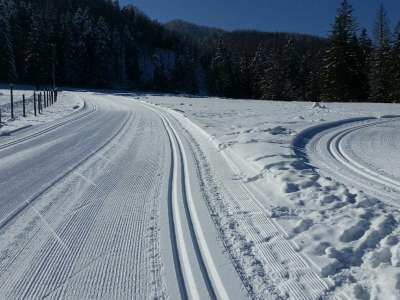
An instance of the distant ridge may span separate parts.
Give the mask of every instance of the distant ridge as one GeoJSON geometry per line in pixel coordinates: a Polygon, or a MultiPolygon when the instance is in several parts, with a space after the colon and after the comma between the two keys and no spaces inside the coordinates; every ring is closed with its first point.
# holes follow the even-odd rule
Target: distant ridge
{"type": "Polygon", "coordinates": [[[250,29],[241,29],[230,31],[215,27],[205,26],[179,19],[175,19],[164,24],[165,28],[169,30],[173,31],[187,37],[191,36],[202,39],[215,38],[219,38],[227,35],[248,34],[269,37],[275,35],[291,37],[295,39],[311,38],[315,38],[317,40],[326,40],[326,38],[310,34],[301,33],[285,32],[266,31],[262,31],[250,29]]]}
{"type": "Polygon", "coordinates": [[[218,39],[222,37],[227,31],[218,28],[199,25],[179,19],[178,19],[165,23],[164,26],[169,30],[175,32],[187,39],[194,39],[197,41],[202,41],[212,39],[218,39]]]}

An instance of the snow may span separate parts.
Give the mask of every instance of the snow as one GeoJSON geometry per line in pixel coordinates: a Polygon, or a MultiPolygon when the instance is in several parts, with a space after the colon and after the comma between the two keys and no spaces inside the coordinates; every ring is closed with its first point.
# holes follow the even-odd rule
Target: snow
{"type": "Polygon", "coordinates": [[[8,136],[19,131],[32,126],[43,126],[48,123],[53,122],[57,120],[66,118],[66,117],[79,111],[84,107],[84,99],[82,98],[71,96],[67,97],[64,93],[59,93],[58,98],[58,102],[48,108],[44,108],[43,113],[39,114],[35,117],[32,99],[29,100],[27,95],[27,105],[26,112],[27,116],[24,118],[22,115],[22,99],[18,100],[18,95],[22,98],[22,94],[29,95],[26,90],[17,90],[14,92],[15,98],[15,120],[10,120],[9,99],[9,91],[5,90],[0,90],[0,94],[7,95],[6,97],[0,97],[0,101],[7,102],[0,106],[1,111],[2,109],[2,123],[0,126],[0,136],[8,136]]]}
{"type": "Polygon", "coordinates": [[[400,201],[399,144],[400,104],[278,102],[144,94],[80,92],[61,92],[60,101],[35,118],[30,110],[27,118],[7,119],[0,131],[0,295],[4,298],[39,298],[48,296],[70,298],[180,298],[189,295],[200,298],[317,299],[398,299],[400,294],[400,201]]]}
{"type": "Polygon", "coordinates": [[[287,234],[288,238],[310,262],[322,277],[333,282],[334,288],[326,295],[335,296],[345,294],[351,298],[364,299],[396,299],[400,295],[399,240],[399,229],[400,215],[398,211],[397,188],[399,181],[398,138],[400,106],[395,104],[341,103],[310,104],[298,102],[277,102],[204,98],[192,98],[147,96],[142,100],[159,106],[172,109],[173,113],[198,140],[201,134],[187,124],[188,119],[203,130],[219,152],[229,158],[237,168],[236,173],[230,177],[234,180],[240,180],[262,203],[269,215],[287,234]],[[330,137],[349,128],[353,129],[358,126],[363,128],[353,132],[340,141],[347,161],[349,157],[362,167],[357,167],[357,173],[338,160],[334,163],[325,159],[329,155],[327,144],[330,137]],[[392,188],[388,192],[388,182],[392,188]]]}
{"type": "MultiPolygon", "coordinates": [[[[203,192],[191,146],[173,121],[139,102],[99,93],[64,92],[65,110],[84,100],[85,105],[81,109],[59,119],[0,137],[0,298],[89,298],[106,299],[133,298],[148,299],[179,298],[189,294],[207,298],[217,295],[223,299],[246,299],[246,290],[225,251],[203,198],[203,192]]],[[[9,121],[8,126],[19,121],[9,121]]]]}

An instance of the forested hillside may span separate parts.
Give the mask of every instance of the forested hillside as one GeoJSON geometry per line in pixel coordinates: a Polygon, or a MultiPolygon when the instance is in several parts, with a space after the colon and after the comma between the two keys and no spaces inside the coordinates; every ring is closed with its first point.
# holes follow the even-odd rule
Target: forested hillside
{"type": "Polygon", "coordinates": [[[267,33],[252,31],[242,31],[228,32],[220,29],[204,27],[181,21],[174,21],[164,25],[150,19],[133,6],[121,7],[115,0],[0,0],[0,81],[40,85],[51,84],[54,64],[57,85],[82,87],[121,88],[208,94],[236,98],[299,100],[332,100],[355,101],[361,100],[394,101],[400,98],[400,31],[395,29],[393,34],[387,23],[384,8],[379,13],[373,40],[363,31],[358,30],[350,4],[344,0],[335,20],[330,37],[326,38],[290,33],[267,33]]]}

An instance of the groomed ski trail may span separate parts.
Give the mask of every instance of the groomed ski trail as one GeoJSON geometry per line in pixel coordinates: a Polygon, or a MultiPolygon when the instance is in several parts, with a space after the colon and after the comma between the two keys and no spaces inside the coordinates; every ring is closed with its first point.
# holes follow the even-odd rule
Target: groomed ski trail
{"type": "Polygon", "coordinates": [[[223,266],[224,274],[220,274],[221,264],[229,263],[217,235],[204,231],[211,222],[211,216],[198,213],[200,197],[193,195],[192,186],[197,184],[198,179],[191,173],[188,165],[193,163],[186,153],[184,141],[166,114],[126,98],[73,92],[73,96],[86,97],[86,108],[72,116],[40,128],[32,128],[8,139],[0,150],[2,174],[12,172],[16,179],[21,178],[18,188],[14,187],[11,177],[2,176],[2,222],[0,230],[0,298],[15,299],[148,299],[173,297],[178,296],[183,299],[243,299],[244,293],[231,294],[243,286],[233,268],[223,266]],[[160,226],[160,216],[165,216],[171,225],[166,238],[171,240],[170,245],[162,244],[160,235],[165,232],[160,226]],[[39,175],[30,177],[22,171],[29,167],[39,175]],[[236,278],[231,282],[236,287],[228,289],[226,281],[230,278],[236,278]],[[174,265],[163,259],[172,253],[174,265]],[[167,200],[172,212],[161,209],[167,200]],[[54,159],[58,159],[57,167],[51,164],[54,159]],[[173,273],[176,279],[169,279],[173,273]],[[24,191],[18,195],[18,189],[24,191]]]}
{"type": "MultiPolygon", "coordinates": [[[[367,157],[362,157],[365,150],[374,151],[384,157],[390,158],[397,151],[385,146],[391,144],[378,142],[376,139],[368,138],[369,133],[380,128],[398,124],[399,118],[380,119],[370,118],[362,121],[357,120],[346,122],[346,120],[326,129],[323,127],[319,130],[315,127],[315,134],[305,144],[303,151],[308,159],[315,165],[319,167],[328,174],[335,173],[343,182],[355,187],[393,206],[400,207],[400,203],[397,196],[400,191],[400,177],[395,174],[390,175],[383,171],[388,168],[388,165],[374,165],[374,162],[366,161],[367,157]],[[355,144],[359,139],[364,139],[362,143],[355,144]]],[[[392,136],[393,140],[392,143],[395,143],[396,137],[392,136]]],[[[381,133],[381,137],[386,138],[381,133]]],[[[372,155],[369,159],[373,159],[372,155]]]]}

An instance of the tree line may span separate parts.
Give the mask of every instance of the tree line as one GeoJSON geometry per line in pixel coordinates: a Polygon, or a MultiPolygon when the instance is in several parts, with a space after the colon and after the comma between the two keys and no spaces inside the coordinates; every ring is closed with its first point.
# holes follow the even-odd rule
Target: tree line
{"type": "Polygon", "coordinates": [[[328,38],[292,33],[269,33],[253,31],[239,31],[229,32],[219,29],[199,26],[181,21],[175,21],[164,25],[150,19],[132,5],[121,7],[116,0],[0,0],[0,81],[41,85],[52,83],[52,65],[56,66],[56,84],[77,87],[120,88],[206,94],[227,97],[279,100],[340,101],[396,101],[400,99],[400,25],[394,29],[390,28],[384,8],[379,9],[374,31],[370,36],[365,29],[360,30],[353,16],[353,8],[347,0],[342,1],[328,38]]]}
{"type": "MultiPolygon", "coordinates": [[[[349,1],[343,0],[334,21],[330,35],[326,40],[308,36],[277,34],[271,39],[263,39],[255,50],[248,46],[249,33],[246,34],[247,39],[233,38],[234,42],[221,39],[213,52],[210,68],[210,86],[212,93],[229,97],[248,97],[258,99],[263,99],[327,101],[364,101],[391,102],[400,101],[400,22],[392,32],[389,24],[386,12],[382,5],[379,10],[371,38],[365,29],[359,29],[353,15],[353,9],[349,1]]],[[[232,34],[239,35],[240,31],[232,34]]]]}

